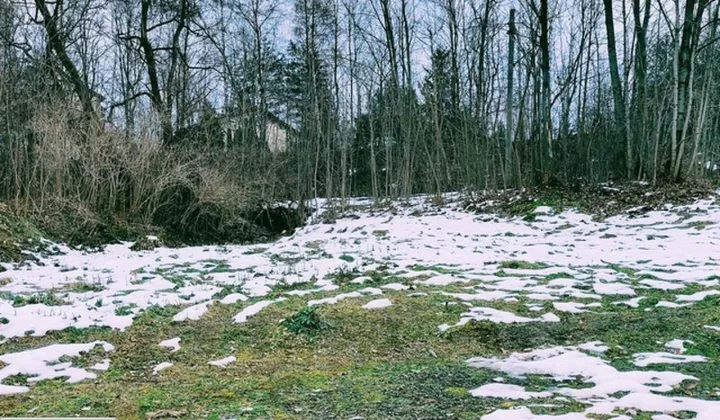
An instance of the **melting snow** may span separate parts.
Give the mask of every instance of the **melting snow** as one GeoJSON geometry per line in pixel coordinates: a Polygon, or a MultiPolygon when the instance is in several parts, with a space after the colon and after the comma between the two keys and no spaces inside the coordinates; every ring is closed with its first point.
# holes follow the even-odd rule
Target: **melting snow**
{"type": "Polygon", "coordinates": [[[181,348],[180,343],[181,340],[180,337],[176,337],[171,339],[165,340],[159,343],[158,345],[162,347],[166,347],[171,349],[171,353],[177,352],[181,348]]]}
{"type": "Polygon", "coordinates": [[[535,398],[544,398],[552,396],[552,392],[531,392],[525,391],[524,387],[516,385],[496,383],[490,383],[475,389],[471,390],[470,394],[476,397],[483,397],[504,398],[514,400],[525,400],[535,398]]]}
{"type": "Polygon", "coordinates": [[[153,375],[157,375],[158,373],[159,372],[172,366],[173,366],[173,363],[167,362],[161,362],[153,368],[153,375]]]}
{"type": "MultiPolygon", "coordinates": [[[[58,363],[63,356],[72,357],[79,357],[81,353],[88,352],[97,346],[102,346],[107,353],[115,349],[113,345],[103,341],[96,341],[88,344],[56,344],[36,349],[15,353],[11,353],[0,356],[0,361],[6,365],[0,370],[0,382],[11,376],[23,374],[31,376],[27,382],[37,382],[42,380],[66,377],[68,383],[75,383],[87,379],[95,379],[97,375],[84,369],[72,366],[72,363],[58,363]]],[[[29,388],[24,386],[0,385],[0,395],[28,392],[29,388]]]]}
{"type": "MultiPolygon", "coordinates": [[[[578,351],[579,347],[558,347],[534,350],[526,353],[513,353],[507,359],[491,358],[474,358],[467,361],[470,366],[498,370],[522,379],[525,375],[548,375],[557,381],[561,381],[579,377],[592,386],[587,388],[571,388],[560,385],[554,389],[554,393],[573,398],[591,406],[582,414],[575,414],[584,418],[584,413],[605,414],[612,414],[616,408],[634,408],[640,410],[666,412],[684,410],[696,411],[698,419],[712,419],[720,408],[720,401],[707,401],[690,398],[661,395],[686,380],[697,380],[697,378],[676,372],[666,371],[636,371],[622,372],[617,370],[604,360],[578,351]],[[618,398],[611,396],[619,392],[627,392],[625,396],[618,398]]],[[[513,418],[512,415],[529,412],[523,411],[516,413],[505,410],[500,410],[482,419],[513,418]]],[[[553,416],[548,418],[564,418],[561,416],[553,416]]],[[[599,343],[590,343],[593,348],[599,343]]]]}
{"type": "Polygon", "coordinates": [[[378,300],[373,300],[369,302],[362,306],[363,309],[378,309],[388,307],[392,305],[392,302],[388,299],[376,299],[378,300]]]}
{"type": "Polygon", "coordinates": [[[221,359],[208,362],[208,364],[215,366],[224,368],[231,363],[235,362],[237,360],[235,356],[228,356],[228,357],[221,359]]]}
{"type": "Polygon", "coordinates": [[[244,309],[233,318],[234,323],[245,323],[248,319],[250,317],[255,315],[265,308],[275,303],[280,302],[285,300],[285,298],[277,298],[279,299],[262,301],[253,304],[249,306],[244,309]]]}

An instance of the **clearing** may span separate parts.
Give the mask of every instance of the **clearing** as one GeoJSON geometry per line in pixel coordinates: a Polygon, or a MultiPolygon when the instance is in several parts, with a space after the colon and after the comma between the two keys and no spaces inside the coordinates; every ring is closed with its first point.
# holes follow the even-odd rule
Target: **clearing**
{"type": "Polygon", "coordinates": [[[0,416],[115,416],[120,419],[195,418],[348,418],[619,419],[716,419],[720,402],[720,205],[713,198],[653,211],[634,210],[599,221],[573,210],[558,212],[543,206],[532,209],[532,217],[508,217],[464,212],[457,196],[448,196],[440,209],[422,197],[381,211],[358,199],[349,213],[327,224],[319,217],[290,236],[265,245],[193,247],[132,252],[129,244],[110,245],[100,252],[85,252],[57,245],[25,263],[0,265],[0,416]]]}

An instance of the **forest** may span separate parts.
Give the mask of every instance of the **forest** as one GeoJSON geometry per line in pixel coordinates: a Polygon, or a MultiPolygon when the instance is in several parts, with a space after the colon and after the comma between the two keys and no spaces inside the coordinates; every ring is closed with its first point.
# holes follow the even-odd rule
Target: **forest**
{"type": "Polygon", "coordinates": [[[222,240],[239,235],[234,214],[248,215],[265,203],[287,200],[297,203],[304,221],[307,199],[361,197],[385,198],[456,191],[480,191],[550,185],[571,189],[608,182],[644,181],[655,186],[717,178],[720,158],[719,48],[717,31],[720,2],[708,0],[380,0],[371,2],[355,0],[3,0],[0,11],[0,198],[18,212],[38,220],[65,219],[65,225],[92,225],[117,219],[144,226],[155,225],[191,238],[209,232],[208,239],[222,240]]]}

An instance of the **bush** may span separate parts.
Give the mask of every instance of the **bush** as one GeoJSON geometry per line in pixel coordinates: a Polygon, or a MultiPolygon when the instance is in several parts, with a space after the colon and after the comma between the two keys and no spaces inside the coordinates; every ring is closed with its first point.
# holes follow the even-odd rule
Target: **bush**
{"type": "Polygon", "coordinates": [[[318,312],[318,306],[306,306],[289,318],[283,320],[282,324],[286,329],[292,333],[299,335],[314,336],[323,331],[329,328],[329,324],[323,320],[321,316],[318,312]]]}
{"type": "MultiPolygon", "coordinates": [[[[15,182],[0,183],[0,192],[7,197],[13,197],[12,208],[22,217],[31,220],[44,232],[71,245],[99,246],[120,241],[133,241],[148,234],[161,237],[165,244],[188,244],[256,241],[299,226],[299,219],[289,210],[266,205],[273,197],[273,168],[263,167],[250,173],[239,151],[222,151],[201,145],[185,144],[166,146],[142,133],[136,138],[129,138],[123,133],[110,129],[101,121],[91,121],[79,127],[66,107],[49,104],[34,108],[27,135],[18,136],[16,147],[29,153],[5,155],[10,173],[17,174],[15,182]]],[[[0,220],[0,254],[4,251],[2,225],[0,220]]],[[[17,259],[17,250],[10,249],[13,255],[0,258],[17,259]]]]}

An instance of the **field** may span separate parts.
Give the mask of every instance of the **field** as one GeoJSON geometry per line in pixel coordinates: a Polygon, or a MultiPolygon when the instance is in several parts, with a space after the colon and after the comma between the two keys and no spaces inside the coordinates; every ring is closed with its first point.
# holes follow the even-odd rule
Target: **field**
{"type": "Polygon", "coordinates": [[[200,418],[360,418],[575,419],[716,419],[720,404],[720,204],[711,198],[688,205],[669,205],[657,210],[632,209],[600,221],[574,210],[537,205],[516,218],[466,212],[457,196],[448,196],[441,208],[422,197],[380,208],[358,199],[340,218],[320,214],[292,235],[264,245],[129,249],[132,243],[109,245],[100,251],[76,250],[50,243],[34,262],[1,265],[0,293],[0,416],[114,416],[121,419],[200,418]]]}

